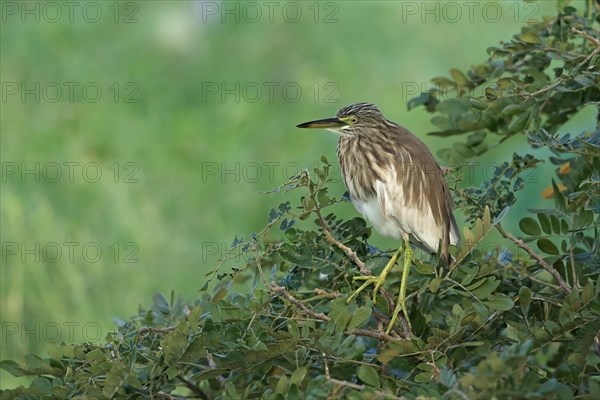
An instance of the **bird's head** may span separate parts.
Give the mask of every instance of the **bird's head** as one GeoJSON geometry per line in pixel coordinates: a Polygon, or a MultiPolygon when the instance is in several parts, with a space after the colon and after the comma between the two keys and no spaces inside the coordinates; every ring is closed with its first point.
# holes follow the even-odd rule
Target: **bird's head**
{"type": "Polygon", "coordinates": [[[339,110],[336,117],[317,120],[306,122],[296,126],[300,128],[322,128],[343,135],[351,135],[360,133],[369,128],[376,128],[384,124],[386,120],[376,105],[369,103],[355,103],[347,106],[339,110]]]}

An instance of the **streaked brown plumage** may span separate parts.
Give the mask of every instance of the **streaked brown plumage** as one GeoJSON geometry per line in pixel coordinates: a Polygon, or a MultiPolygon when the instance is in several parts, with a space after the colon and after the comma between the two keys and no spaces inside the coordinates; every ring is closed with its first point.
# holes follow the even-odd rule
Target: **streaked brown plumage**
{"type": "Polygon", "coordinates": [[[441,169],[426,145],[418,138],[403,127],[386,119],[375,105],[370,103],[356,103],[343,108],[338,112],[336,117],[313,121],[297,125],[302,128],[324,128],[339,134],[337,153],[344,182],[354,205],[382,235],[403,239],[404,243],[394,255],[379,277],[356,277],[366,281],[348,300],[353,298],[370,283],[375,283],[374,298],[401,252],[406,252],[398,304],[388,328],[390,330],[401,308],[408,322],[408,315],[405,303],[405,294],[412,254],[409,241],[431,253],[439,252],[444,264],[450,264],[449,244],[457,244],[460,238],[456,222],[452,213],[453,201],[441,169]]]}
{"type": "Polygon", "coordinates": [[[381,234],[400,239],[403,231],[408,233],[414,243],[433,254],[441,243],[440,254],[443,261],[449,263],[448,245],[457,243],[459,239],[458,229],[452,213],[453,201],[441,169],[426,145],[418,138],[405,128],[386,119],[375,105],[368,103],[359,103],[345,107],[338,112],[337,118],[355,116],[359,118],[355,129],[341,130],[341,136],[338,142],[337,153],[344,182],[354,204],[381,234]],[[378,199],[379,206],[386,219],[398,225],[398,230],[394,232],[387,231],[379,224],[371,220],[356,203],[367,202],[375,198],[378,199]],[[422,214],[420,218],[415,222],[406,216],[406,212],[422,214]],[[378,187],[383,192],[378,194],[378,187]]]}

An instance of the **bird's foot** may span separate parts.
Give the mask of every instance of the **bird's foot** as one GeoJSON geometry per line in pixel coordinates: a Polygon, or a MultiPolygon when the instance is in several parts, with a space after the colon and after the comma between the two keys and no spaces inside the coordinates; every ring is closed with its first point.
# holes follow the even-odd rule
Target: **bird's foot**
{"type": "Polygon", "coordinates": [[[350,303],[359,294],[367,287],[372,284],[376,285],[375,286],[373,292],[373,303],[376,303],[376,299],[378,291],[384,284],[388,274],[395,264],[403,250],[402,245],[395,253],[383,269],[379,276],[357,276],[353,278],[353,282],[354,281],[364,280],[364,283],[348,298],[347,303],[350,303]]]}
{"type": "Polygon", "coordinates": [[[373,292],[373,303],[375,303],[377,294],[379,290],[383,285],[385,281],[386,276],[382,274],[378,276],[357,276],[353,278],[353,281],[360,281],[360,280],[364,281],[362,285],[347,299],[347,303],[351,302],[367,287],[373,284],[375,285],[373,292]]]}
{"type": "Polygon", "coordinates": [[[408,335],[410,336],[412,329],[411,324],[409,319],[406,305],[405,298],[399,298],[396,304],[396,306],[393,312],[392,317],[388,326],[385,332],[386,334],[390,333],[401,311],[402,311],[405,317],[404,319],[408,327],[408,335]]]}
{"type": "Polygon", "coordinates": [[[406,323],[408,327],[408,335],[410,336],[411,329],[406,303],[406,291],[410,266],[412,261],[413,253],[409,243],[405,240],[405,244],[398,249],[383,269],[379,276],[355,276],[352,281],[364,281],[362,285],[347,299],[347,303],[351,302],[367,287],[373,283],[375,286],[373,292],[373,303],[376,303],[376,297],[379,290],[383,285],[390,271],[397,261],[400,255],[404,252],[404,266],[402,275],[400,291],[397,303],[391,317],[390,322],[386,330],[386,334],[390,333],[401,311],[403,312],[406,323]]]}
{"type": "Polygon", "coordinates": [[[413,252],[408,241],[405,239],[405,247],[403,271],[402,274],[400,291],[397,303],[386,331],[386,335],[391,331],[398,316],[401,310],[403,312],[408,329],[407,334],[411,336],[412,329],[406,305],[406,293],[410,268],[413,256],[413,252]]]}

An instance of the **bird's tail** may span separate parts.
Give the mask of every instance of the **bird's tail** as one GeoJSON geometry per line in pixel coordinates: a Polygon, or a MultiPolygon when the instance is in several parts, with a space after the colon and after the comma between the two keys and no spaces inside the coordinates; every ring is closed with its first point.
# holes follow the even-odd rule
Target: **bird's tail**
{"type": "Polygon", "coordinates": [[[460,232],[459,232],[456,220],[452,212],[450,210],[449,215],[450,224],[448,226],[440,244],[440,253],[442,261],[445,267],[449,267],[455,260],[455,257],[449,254],[449,244],[457,245],[460,241],[460,232]]]}
{"type": "Polygon", "coordinates": [[[446,234],[445,234],[440,242],[440,250],[439,252],[441,260],[445,268],[449,267],[452,261],[452,257],[449,253],[449,228],[446,234]]]}

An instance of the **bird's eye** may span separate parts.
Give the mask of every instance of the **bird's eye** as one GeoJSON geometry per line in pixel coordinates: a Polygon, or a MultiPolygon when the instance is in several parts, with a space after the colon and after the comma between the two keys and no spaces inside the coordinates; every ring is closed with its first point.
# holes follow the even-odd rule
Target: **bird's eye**
{"type": "Polygon", "coordinates": [[[358,122],[358,118],[356,117],[351,117],[350,121],[354,124],[358,122]]]}

